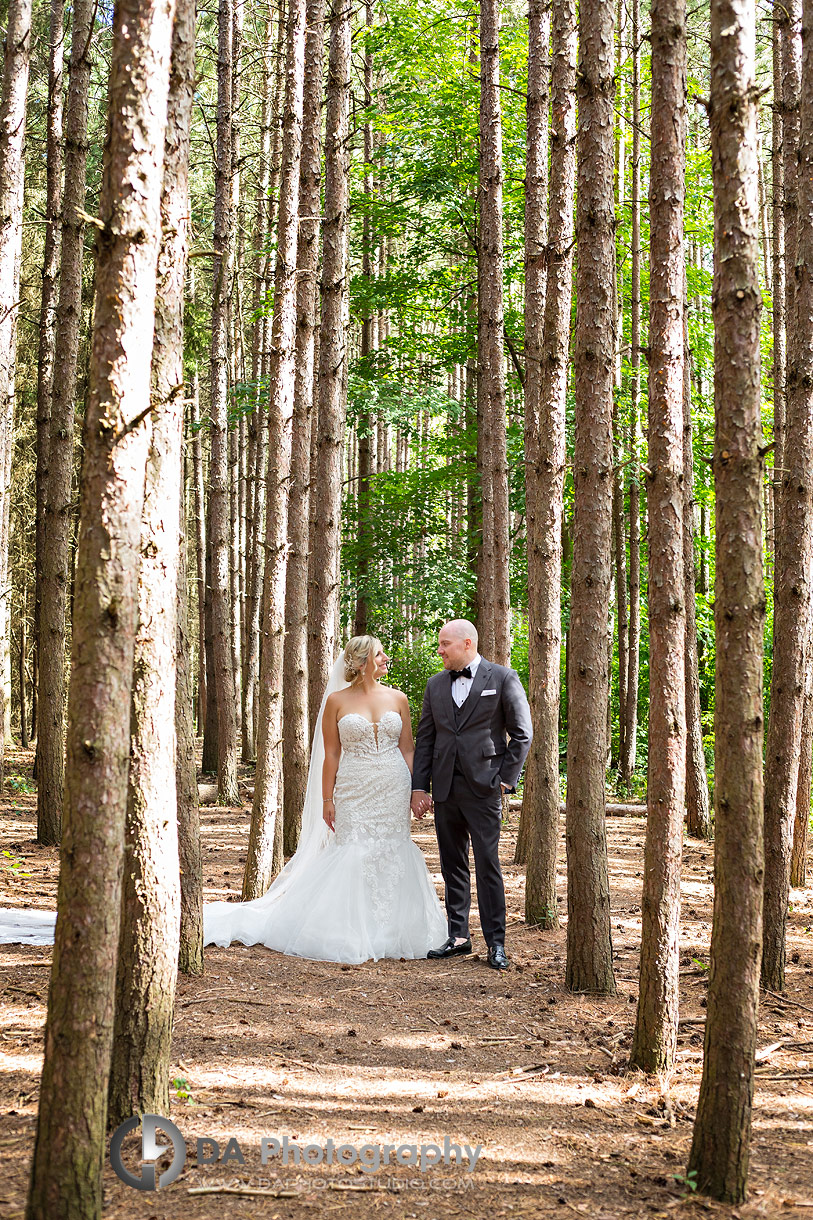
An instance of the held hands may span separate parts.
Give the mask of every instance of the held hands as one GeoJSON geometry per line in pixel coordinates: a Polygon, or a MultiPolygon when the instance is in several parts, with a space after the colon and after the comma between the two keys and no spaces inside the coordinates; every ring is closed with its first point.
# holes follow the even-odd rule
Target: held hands
{"type": "Polygon", "coordinates": [[[411,810],[414,816],[418,819],[422,819],[427,811],[433,808],[433,802],[431,797],[427,792],[416,790],[412,792],[411,803],[411,810]]]}
{"type": "Polygon", "coordinates": [[[335,805],[333,799],[330,798],[323,801],[323,819],[331,831],[335,831],[335,805]]]}

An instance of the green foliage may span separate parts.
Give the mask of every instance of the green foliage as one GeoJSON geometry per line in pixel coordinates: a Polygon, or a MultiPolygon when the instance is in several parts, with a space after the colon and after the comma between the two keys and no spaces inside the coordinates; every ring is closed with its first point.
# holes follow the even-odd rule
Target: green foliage
{"type": "Polygon", "coordinates": [[[4,869],[16,876],[21,877],[30,877],[31,873],[23,870],[25,869],[25,861],[16,853],[3,848],[1,855],[0,863],[4,869]]]}

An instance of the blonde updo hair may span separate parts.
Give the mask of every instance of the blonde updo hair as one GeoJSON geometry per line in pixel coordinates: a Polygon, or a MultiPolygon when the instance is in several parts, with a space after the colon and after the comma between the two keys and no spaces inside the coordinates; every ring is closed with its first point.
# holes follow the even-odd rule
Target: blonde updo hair
{"type": "Polygon", "coordinates": [[[379,639],[370,635],[361,635],[350,639],[344,651],[345,680],[352,684],[357,680],[369,657],[383,648],[379,639]]]}

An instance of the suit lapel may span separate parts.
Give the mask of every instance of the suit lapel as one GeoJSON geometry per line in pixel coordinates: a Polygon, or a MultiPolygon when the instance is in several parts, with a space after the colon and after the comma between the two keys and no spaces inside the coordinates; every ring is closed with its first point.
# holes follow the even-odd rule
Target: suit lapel
{"type": "Polygon", "coordinates": [[[490,663],[481,658],[467,698],[461,708],[457,725],[458,731],[462,728],[471,715],[491,673],[492,668],[490,663]]]}
{"type": "Polygon", "coordinates": [[[451,691],[452,683],[447,671],[444,670],[440,676],[441,680],[441,697],[442,705],[448,721],[453,725],[455,724],[455,707],[451,691]]]}

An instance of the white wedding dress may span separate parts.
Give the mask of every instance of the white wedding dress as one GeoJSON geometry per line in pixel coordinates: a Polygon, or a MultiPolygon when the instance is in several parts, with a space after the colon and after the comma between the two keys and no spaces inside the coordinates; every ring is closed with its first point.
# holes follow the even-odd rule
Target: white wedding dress
{"type": "Polygon", "coordinates": [[[342,750],[335,786],[335,832],[306,869],[300,869],[277,901],[275,887],[285,880],[285,870],[264,896],[248,903],[217,903],[204,905],[205,942],[224,946],[235,940],[248,945],[261,943],[285,953],[312,959],[357,963],[373,958],[426,958],[427,950],[447,939],[447,922],[421,852],[410,836],[411,775],[398,745],[402,727],[400,713],[388,710],[376,725],[358,713],[344,714],[338,724],[342,750]]]}
{"type": "MultiPolygon", "coordinates": [[[[321,732],[322,702],[312,751],[300,845],[264,896],[247,903],[217,902],[204,904],[204,943],[226,946],[235,941],[248,945],[258,944],[304,958],[357,964],[372,958],[424,958],[431,947],[442,944],[447,936],[447,922],[421,852],[410,836],[411,775],[398,745],[403,724],[399,712],[387,710],[376,725],[358,713],[343,714],[338,724],[342,750],[334,791],[336,814],[334,834],[321,819],[321,771],[324,754],[321,732]]],[[[53,942],[56,915],[51,911],[0,909],[0,943],[48,944],[53,942]]],[[[347,685],[340,676],[344,664],[336,663],[326,695],[347,685]]]]}

